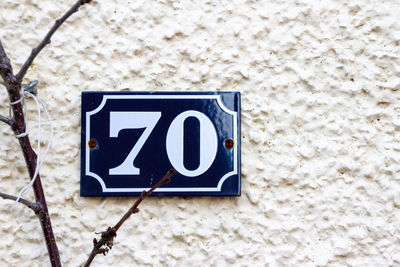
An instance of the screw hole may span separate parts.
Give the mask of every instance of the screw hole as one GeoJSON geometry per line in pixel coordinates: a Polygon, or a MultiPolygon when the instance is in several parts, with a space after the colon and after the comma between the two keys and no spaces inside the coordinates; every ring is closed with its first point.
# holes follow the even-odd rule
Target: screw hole
{"type": "Polygon", "coordinates": [[[88,142],[88,144],[89,148],[94,149],[92,148],[96,148],[97,144],[97,143],[94,139],[90,139],[88,142]]]}
{"type": "Polygon", "coordinates": [[[225,146],[228,150],[229,149],[233,148],[234,144],[234,141],[231,139],[226,139],[225,142],[225,146]]]}

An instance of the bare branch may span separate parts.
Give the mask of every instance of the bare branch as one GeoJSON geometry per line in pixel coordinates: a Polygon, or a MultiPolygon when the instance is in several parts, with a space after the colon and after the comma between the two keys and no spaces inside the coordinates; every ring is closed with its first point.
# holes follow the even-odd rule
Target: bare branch
{"type": "Polygon", "coordinates": [[[0,71],[2,75],[3,73],[3,72],[7,71],[12,68],[11,67],[10,60],[9,60],[5,51],[2,43],[0,39],[0,71]]]}
{"type": "Polygon", "coordinates": [[[13,74],[13,70],[9,59],[5,51],[2,43],[0,39],[0,75],[2,78],[4,82],[5,86],[15,79],[13,74]]]}
{"type": "Polygon", "coordinates": [[[8,118],[1,115],[0,116],[0,121],[1,121],[9,125],[10,126],[12,126],[12,120],[8,118]]]}
{"type": "Polygon", "coordinates": [[[78,0],[62,17],[56,20],[53,26],[48,32],[44,38],[36,48],[32,49],[31,53],[29,57],[23,65],[21,69],[16,76],[15,76],[18,82],[21,82],[25,75],[27,71],[33,62],[36,57],[47,44],[50,44],[51,40],[51,38],[58,28],[73,14],[79,10],[80,6],[91,2],[91,0],[78,0]]]}
{"type": "Polygon", "coordinates": [[[159,181],[148,191],[143,191],[141,195],[135,202],[132,206],[124,215],[114,227],[109,227],[105,232],[101,232],[101,238],[98,242],[96,238],[93,241],[94,247],[87,261],[83,267],[89,267],[96,255],[101,254],[106,255],[108,251],[112,248],[113,244],[113,240],[116,236],[118,230],[127,219],[133,214],[139,212],[138,207],[143,200],[148,196],[156,189],[161,186],[169,182],[171,178],[176,172],[175,170],[171,169],[166,174],[163,178],[159,181]]]}
{"type": "MultiPolygon", "coordinates": [[[[80,6],[90,2],[92,0],[78,0],[61,18],[57,20],[38,47],[33,49],[29,57],[23,65],[18,74],[14,76],[12,66],[8,58],[0,39],[0,75],[3,80],[11,102],[15,102],[21,98],[20,92],[21,88],[21,83],[27,71],[33,62],[35,58],[48,43],[49,45],[51,37],[54,33],[73,13],[77,12],[80,6]]],[[[33,185],[33,189],[35,194],[36,203],[40,206],[40,210],[36,214],[39,219],[49,255],[51,265],[54,267],[61,267],[61,263],[59,253],[53,231],[44,193],[39,173],[33,185]]],[[[29,136],[25,136],[18,139],[26,164],[30,177],[33,177],[35,172],[37,161],[37,156],[31,146],[29,136]]],[[[12,106],[13,115],[12,122],[12,128],[15,134],[24,133],[26,124],[21,103],[18,103],[12,106]]]]}
{"type": "MultiPolygon", "coordinates": [[[[37,203],[32,202],[24,199],[20,197],[19,202],[23,204],[34,211],[36,214],[40,212],[42,210],[40,205],[37,203]]],[[[17,197],[3,193],[0,192],[0,196],[1,198],[15,201],[17,198],[17,197]]]]}

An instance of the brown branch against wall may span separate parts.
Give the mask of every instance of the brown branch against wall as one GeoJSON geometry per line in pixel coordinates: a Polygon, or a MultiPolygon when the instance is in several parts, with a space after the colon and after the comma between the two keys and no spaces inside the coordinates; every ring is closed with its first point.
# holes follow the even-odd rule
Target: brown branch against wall
{"type": "Polygon", "coordinates": [[[89,267],[95,257],[99,254],[106,255],[108,251],[113,247],[113,241],[117,234],[118,230],[122,225],[131,215],[139,212],[138,207],[143,200],[148,196],[156,189],[161,186],[169,182],[171,178],[177,172],[172,169],[167,172],[165,176],[158,181],[149,191],[143,191],[141,195],[135,202],[131,207],[118,222],[114,227],[108,227],[106,231],[101,232],[101,238],[98,242],[96,238],[92,241],[94,246],[91,253],[88,258],[87,262],[85,263],[84,267],[89,267]]]}
{"type": "MultiPolygon", "coordinates": [[[[23,204],[34,211],[37,215],[41,210],[41,206],[37,203],[32,202],[24,199],[22,198],[20,198],[18,202],[23,204]]],[[[0,192],[0,196],[1,198],[16,201],[17,199],[17,197],[15,196],[3,193],[0,192]]]]}
{"type": "Polygon", "coordinates": [[[18,82],[21,82],[30,66],[31,66],[33,62],[36,57],[42,50],[46,45],[51,43],[51,38],[53,35],[62,24],[73,14],[79,10],[80,6],[91,2],[91,0],[78,0],[62,17],[56,20],[53,26],[48,32],[44,38],[39,44],[36,48],[32,49],[30,56],[28,58],[23,65],[21,69],[16,76],[15,76],[18,82]]]}
{"type": "Polygon", "coordinates": [[[0,115],[0,121],[1,121],[9,125],[10,126],[12,126],[12,120],[4,116],[0,115]]]}
{"type": "MultiPolygon", "coordinates": [[[[36,57],[46,45],[50,43],[50,39],[59,27],[74,13],[78,11],[80,6],[90,2],[92,0],[79,0],[59,19],[58,19],[37,47],[32,50],[30,55],[23,65],[17,75],[14,75],[11,63],[0,39],[0,75],[3,80],[3,84],[6,88],[10,99],[10,103],[17,102],[11,106],[13,118],[9,121],[13,132],[17,135],[25,132],[26,127],[26,123],[21,102],[18,102],[21,98],[21,83],[27,71],[36,57]]],[[[37,205],[41,208],[37,213],[41,226],[49,255],[51,265],[57,267],[61,266],[61,262],[52,227],[45,197],[39,173],[33,185],[33,189],[37,205]]],[[[37,155],[31,146],[29,136],[25,136],[18,139],[22,153],[24,157],[31,180],[34,175],[37,162],[37,155]]],[[[2,117],[1,121],[8,122],[7,118],[2,117]]]]}

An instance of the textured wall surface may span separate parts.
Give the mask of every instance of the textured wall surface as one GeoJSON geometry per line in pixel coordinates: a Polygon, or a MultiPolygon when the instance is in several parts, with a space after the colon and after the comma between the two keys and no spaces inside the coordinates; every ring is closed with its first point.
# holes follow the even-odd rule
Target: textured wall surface
{"type": "MultiPolygon", "coordinates": [[[[132,217],[122,228],[109,255],[96,257],[94,266],[400,266],[400,1],[308,1],[304,0],[288,1],[225,0],[221,1],[103,1],[92,2],[80,10],[54,36],[51,44],[41,53],[28,73],[25,82],[40,79],[39,97],[47,103],[55,124],[54,146],[41,172],[55,233],[64,266],[78,266],[83,263],[91,249],[94,233],[114,224],[135,198],[80,198],[79,193],[80,155],[80,95],[83,90],[238,91],[242,92],[242,196],[238,198],[152,198],[144,201],[140,213],[132,217]]],[[[13,63],[14,69],[18,69],[55,20],[73,4],[74,0],[0,0],[0,37],[13,63]]],[[[49,266],[48,258],[38,222],[32,212],[21,206],[9,213],[10,201],[0,200],[0,266],[49,266]]],[[[15,194],[29,181],[17,142],[6,125],[0,125],[0,191],[15,194]]],[[[34,101],[29,100],[31,138],[34,142],[37,135],[34,101]]],[[[5,90],[0,83],[0,115],[8,114],[8,102],[5,90]]],[[[48,135],[48,126],[44,125],[44,140],[48,135]]],[[[33,199],[32,191],[26,197],[33,199]]]]}

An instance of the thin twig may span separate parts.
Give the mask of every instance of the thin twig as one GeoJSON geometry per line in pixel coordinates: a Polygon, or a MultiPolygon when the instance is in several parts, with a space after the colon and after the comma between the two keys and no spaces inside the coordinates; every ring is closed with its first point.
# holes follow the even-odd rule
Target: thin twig
{"type": "Polygon", "coordinates": [[[48,32],[44,38],[36,48],[32,49],[31,53],[29,57],[23,65],[21,69],[16,76],[15,76],[18,82],[21,82],[25,75],[27,71],[33,62],[35,58],[47,44],[50,44],[52,36],[55,32],[71,15],[79,10],[79,7],[87,3],[91,3],[91,0],[78,0],[62,17],[56,20],[53,26],[48,32]]]}
{"type": "MultiPolygon", "coordinates": [[[[23,204],[34,211],[36,213],[40,212],[41,210],[41,206],[37,203],[32,202],[24,199],[20,197],[19,202],[23,204]]],[[[0,192],[0,196],[1,198],[11,200],[16,201],[17,197],[3,193],[0,192]]]]}
{"type": "Polygon", "coordinates": [[[8,118],[1,115],[0,116],[0,121],[1,121],[11,126],[12,126],[12,120],[8,118]]]}
{"type": "Polygon", "coordinates": [[[139,212],[138,207],[143,200],[148,196],[156,189],[161,186],[169,182],[171,178],[176,172],[175,170],[171,169],[166,174],[163,178],[159,181],[148,191],[143,191],[141,195],[135,202],[132,206],[124,215],[118,222],[114,227],[109,227],[105,232],[101,232],[101,238],[98,242],[96,238],[93,241],[94,247],[87,261],[83,267],[89,267],[96,255],[101,254],[106,255],[108,251],[112,248],[113,244],[113,240],[116,236],[118,230],[122,225],[131,215],[139,212]]]}

